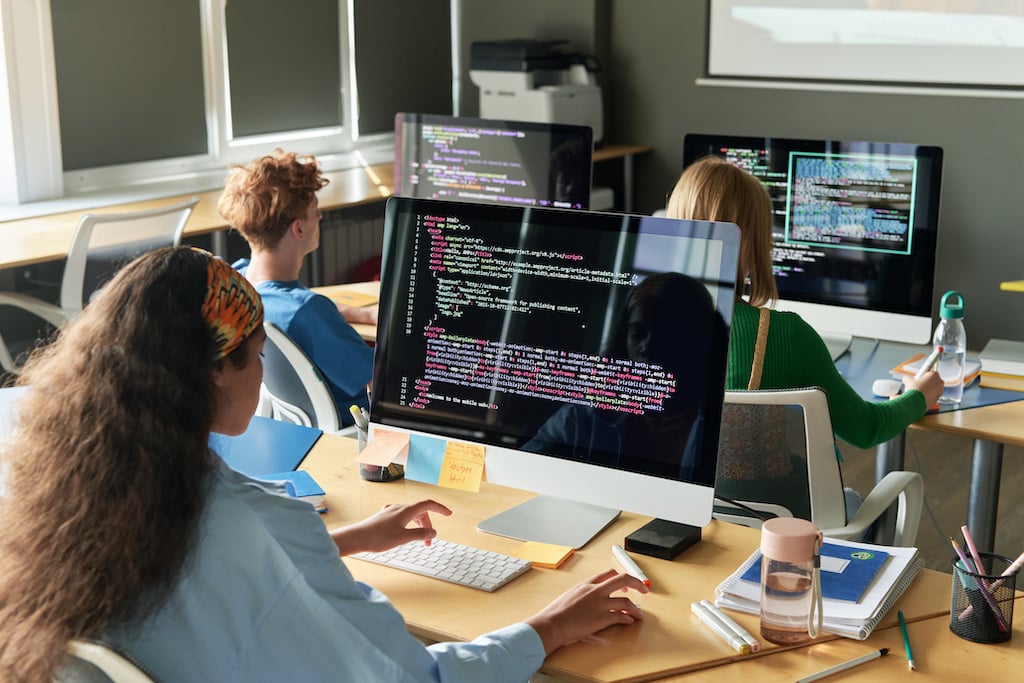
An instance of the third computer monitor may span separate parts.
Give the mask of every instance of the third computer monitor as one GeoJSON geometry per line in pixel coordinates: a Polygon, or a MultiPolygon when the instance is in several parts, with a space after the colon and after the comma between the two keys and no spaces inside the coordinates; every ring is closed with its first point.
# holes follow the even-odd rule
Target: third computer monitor
{"type": "Polygon", "coordinates": [[[932,329],[932,309],[942,158],[940,147],[900,143],[687,134],[684,144],[684,167],[708,155],[719,156],[755,175],[767,188],[773,207],[774,270],[780,297],[778,309],[797,311],[829,341],[832,336],[843,339],[832,353],[835,357],[852,335],[912,343],[927,343],[932,329]]]}
{"type": "MultiPolygon", "coordinates": [[[[388,200],[378,334],[370,411],[373,424],[411,432],[409,459],[433,457],[446,439],[486,445],[486,480],[557,497],[702,526],[710,520],[728,344],[738,258],[738,228],[732,224],[588,212],[395,198],[388,200]]],[[[549,517],[541,527],[573,515],[549,517]]]]}
{"type": "Polygon", "coordinates": [[[548,123],[504,121],[428,114],[398,113],[395,122],[395,196],[510,205],[584,209],[589,208],[592,167],[592,129],[588,126],[548,123]]]}

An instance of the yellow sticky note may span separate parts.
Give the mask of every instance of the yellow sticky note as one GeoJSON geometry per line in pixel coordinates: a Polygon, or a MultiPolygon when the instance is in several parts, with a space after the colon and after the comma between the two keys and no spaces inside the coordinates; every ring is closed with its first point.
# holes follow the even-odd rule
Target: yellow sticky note
{"type": "Polygon", "coordinates": [[[374,428],[374,437],[357,456],[356,460],[361,463],[384,467],[397,460],[406,457],[409,443],[409,435],[406,433],[374,428]]]}
{"type": "Polygon", "coordinates": [[[480,445],[452,441],[448,441],[445,452],[438,481],[439,486],[469,491],[479,491],[485,460],[485,448],[480,445]]]}
{"type": "Polygon", "coordinates": [[[531,561],[534,566],[556,569],[562,565],[574,552],[574,547],[549,544],[529,541],[520,546],[512,555],[519,558],[531,561]]]}

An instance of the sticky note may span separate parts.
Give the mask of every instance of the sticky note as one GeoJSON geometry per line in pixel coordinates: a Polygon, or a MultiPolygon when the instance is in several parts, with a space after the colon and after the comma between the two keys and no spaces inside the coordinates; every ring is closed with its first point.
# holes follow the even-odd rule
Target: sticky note
{"type": "Polygon", "coordinates": [[[405,454],[410,439],[407,433],[374,428],[374,437],[357,456],[356,460],[361,463],[384,467],[405,454]]]}
{"type": "Polygon", "coordinates": [[[378,303],[379,297],[375,295],[349,290],[332,292],[330,298],[335,302],[344,305],[356,307],[361,307],[378,303]]]}
{"type": "Polygon", "coordinates": [[[478,492],[483,473],[485,458],[485,448],[480,445],[453,441],[449,441],[446,447],[439,477],[437,482],[439,486],[468,491],[478,492]]]}
{"type": "Polygon", "coordinates": [[[535,566],[556,569],[564,563],[574,552],[574,548],[570,546],[563,546],[529,541],[520,546],[512,555],[519,558],[531,561],[535,566]]]}
{"type": "Polygon", "coordinates": [[[410,439],[405,474],[406,479],[437,485],[444,457],[446,446],[446,440],[438,438],[414,434],[410,439]]]}

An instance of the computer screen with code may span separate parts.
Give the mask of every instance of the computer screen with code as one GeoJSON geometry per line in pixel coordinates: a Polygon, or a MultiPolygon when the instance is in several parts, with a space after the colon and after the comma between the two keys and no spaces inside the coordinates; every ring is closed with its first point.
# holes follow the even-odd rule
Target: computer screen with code
{"type": "Polygon", "coordinates": [[[530,206],[585,209],[589,207],[592,166],[592,129],[586,126],[490,120],[462,117],[407,113],[398,113],[395,122],[395,196],[530,206]]]}

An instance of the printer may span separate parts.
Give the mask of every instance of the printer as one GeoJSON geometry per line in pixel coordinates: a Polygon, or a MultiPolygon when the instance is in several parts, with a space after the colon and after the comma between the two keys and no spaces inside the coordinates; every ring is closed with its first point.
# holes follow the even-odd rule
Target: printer
{"type": "Polygon", "coordinates": [[[585,125],[593,128],[593,138],[596,143],[603,138],[603,112],[600,88],[594,76],[599,66],[594,58],[577,54],[563,53],[558,47],[568,42],[564,40],[544,41],[528,39],[474,42],[471,46],[470,80],[480,88],[480,118],[490,119],[585,125]]]}

